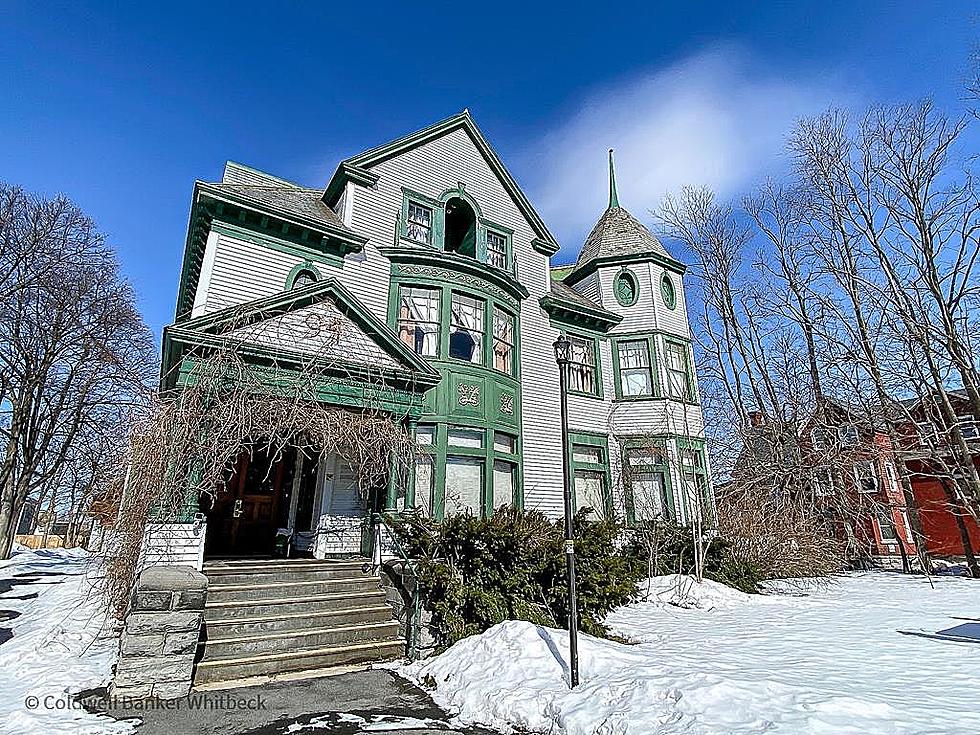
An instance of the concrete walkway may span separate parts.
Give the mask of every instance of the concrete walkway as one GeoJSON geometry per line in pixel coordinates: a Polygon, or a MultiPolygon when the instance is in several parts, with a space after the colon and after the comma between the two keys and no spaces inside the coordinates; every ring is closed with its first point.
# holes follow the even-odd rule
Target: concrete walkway
{"type": "Polygon", "coordinates": [[[172,709],[136,711],[128,705],[106,712],[117,719],[139,718],[143,721],[136,731],[138,735],[288,735],[301,735],[308,732],[318,735],[351,735],[368,732],[374,735],[444,735],[448,733],[464,733],[468,735],[494,735],[491,731],[479,728],[452,728],[448,723],[448,717],[424,691],[387,670],[372,669],[307,680],[274,682],[257,686],[192,693],[186,700],[178,700],[172,709]]]}

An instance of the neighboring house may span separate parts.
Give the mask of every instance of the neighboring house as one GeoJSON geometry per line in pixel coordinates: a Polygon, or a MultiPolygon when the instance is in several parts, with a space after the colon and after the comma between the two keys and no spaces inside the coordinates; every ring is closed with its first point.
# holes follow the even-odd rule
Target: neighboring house
{"type": "Polygon", "coordinates": [[[914,546],[896,466],[896,455],[888,435],[870,423],[863,414],[832,398],[822,397],[809,416],[803,419],[773,426],[759,412],[751,415],[751,430],[739,461],[746,477],[771,482],[774,492],[799,492],[802,487],[825,517],[831,533],[845,543],[849,560],[856,565],[875,558],[901,557],[903,553],[914,554],[914,546]]]}
{"type": "Polygon", "coordinates": [[[893,444],[887,433],[871,423],[863,416],[840,402],[824,397],[821,409],[807,427],[804,443],[816,458],[823,458],[824,466],[815,470],[813,486],[818,503],[822,503],[834,519],[837,532],[859,554],[853,556],[855,560],[865,556],[873,558],[898,558],[914,554],[915,546],[896,466],[897,459],[893,444]]]}
{"type": "MultiPolygon", "coordinates": [[[[980,554],[980,527],[976,520],[956,498],[950,471],[956,471],[956,464],[946,447],[947,437],[936,431],[937,424],[941,424],[934,415],[930,415],[927,400],[917,399],[905,402],[915,424],[903,432],[911,438],[904,452],[913,490],[920,513],[927,552],[932,555],[962,557],[969,553],[980,554]]],[[[971,450],[974,465],[980,468],[980,425],[972,414],[966,395],[962,391],[952,390],[947,395],[956,413],[960,431],[971,450]]]]}
{"type": "MultiPolygon", "coordinates": [[[[552,343],[565,331],[574,342],[568,427],[576,506],[634,521],[665,515],[683,523],[713,507],[683,283],[685,269],[644,226],[619,205],[610,153],[610,200],[573,266],[558,271],[551,265],[559,244],[466,111],[434,125],[341,162],[324,188],[310,189],[229,161],[220,182],[195,184],[174,324],[164,331],[163,386],[178,389],[188,381],[201,351],[231,329],[258,367],[288,355],[331,353],[316,389],[321,400],[351,409],[382,379],[389,390],[385,404],[426,451],[413,478],[392,484],[377,504],[394,511],[417,507],[437,518],[460,511],[486,515],[505,503],[539,509],[554,517],[562,512],[562,466],[559,379],[552,343]],[[269,338],[269,325],[308,325],[305,337],[288,342],[269,338]],[[328,345],[318,326],[325,324],[343,338],[328,345]]],[[[241,456],[226,487],[196,521],[163,528],[167,546],[199,566],[206,537],[208,554],[268,553],[278,526],[294,530],[297,548],[318,556],[359,552],[369,504],[356,489],[358,467],[328,451],[316,461],[295,452],[278,457],[241,456]]]]}

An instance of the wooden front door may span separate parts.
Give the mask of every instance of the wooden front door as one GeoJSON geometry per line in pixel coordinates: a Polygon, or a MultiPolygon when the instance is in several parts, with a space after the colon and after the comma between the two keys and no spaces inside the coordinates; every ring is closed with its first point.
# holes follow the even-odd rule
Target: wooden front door
{"type": "Polygon", "coordinates": [[[206,552],[210,555],[270,555],[273,551],[276,532],[280,524],[285,490],[291,485],[296,452],[290,450],[272,455],[266,450],[255,450],[251,453],[242,452],[238,457],[224,485],[216,495],[212,509],[208,514],[209,527],[206,552]]]}

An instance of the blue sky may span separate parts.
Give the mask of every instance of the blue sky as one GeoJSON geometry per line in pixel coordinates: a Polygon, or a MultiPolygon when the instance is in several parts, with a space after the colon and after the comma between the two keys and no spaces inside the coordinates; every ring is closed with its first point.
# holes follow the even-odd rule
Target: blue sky
{"type": "Polygon", "coordinates": [[[171,320],[193,180],[218,178],[225,159],[240,161],[311,186],[323,185],[339,159],[426,125],[468,107],[571,256],[604,206],[605,149],[616,146],[621,199],[638,217],[657,205],[663,193],[686,183],[707,183],[731,197],[783,167],[779,149],[794,119],[834,105],[853,107],[932,96],[947,108],[959,108],[962,84],[980,36],[979,5],[966,2],[773,2],[747,11],[740,3],[438,3],[254,3],[68,4],[6,1],[0,31],[0,179],[43,193],[66,192],[94,217],[116,247],[149,324],[157,332],[171,320]]]}

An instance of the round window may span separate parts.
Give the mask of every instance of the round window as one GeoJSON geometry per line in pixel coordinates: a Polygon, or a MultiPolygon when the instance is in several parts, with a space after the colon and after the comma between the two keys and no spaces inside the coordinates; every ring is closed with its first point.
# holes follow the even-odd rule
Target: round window
{"type": "Polygon", "coordinates": [[[665,272],[661,281],[661,290],[665,305],[670,309],[674,309],[676,305],[676,294],[674,285],[670,276],[665,272]]]}
{"type": "Polygon", "coordinates": [[[628,269],[624,269],[617,274],[614,283],[614,291],[617,301],[624,306],[631,306],[636,303],[638,296],[638,283],[636,278],[628,269]]]}

